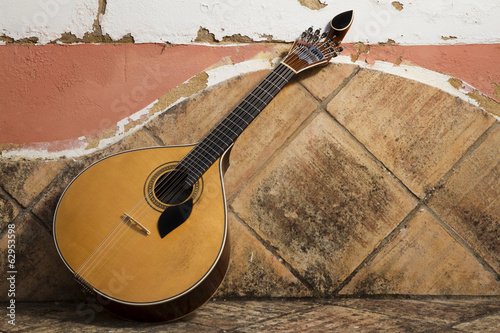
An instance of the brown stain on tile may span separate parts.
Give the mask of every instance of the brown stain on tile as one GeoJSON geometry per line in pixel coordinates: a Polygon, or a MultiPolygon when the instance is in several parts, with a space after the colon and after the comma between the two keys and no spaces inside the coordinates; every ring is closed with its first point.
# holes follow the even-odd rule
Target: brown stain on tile
{"type": "Polygon", "coordinates": [[[29,206],[32,201],[59,173],[68,162],[64,160],[53,161],[37,160],[26,161],[20,160],[15,161],[5,160],[0,160],[0,186],[12,195],[19,203],[25,207],[29,206]]]}
{"type": "MultiPolygon", "coordinates": [[[[74,301],[82,298],[79,285],[75,281],[72,275],[63,264],[58,255],[54,246],[53,240],[47,231],[43,228],[32,218],[28,215],[24,215],[16,224],[15,228],[16,242],[16,258],[15,269],[17,272],[15,298],[16,302],[30,301],[32,302],[36,301],[59,300],[74,301]]],[[[1,267],[7,268],[7,252],[8,234],[4,234],[0,241],[0,259],[1,267]]],[[[3,290],[9,290],[8,285],[9,281],[5,279],[0,279],[0,288],[3,290]]],[[[8,301],[7,292],[0,294],[0,301],[8,301]]]]}
{"type": "Polygon", "coordinates": [[[10,201],[7,197],[4,197],[0,192],[0,230],[4,230],[5,227],[14,220],[15,217],[19,214],[19,210],[14,203],[10,201]]]}
{"type": "Polygon", "coordinates": [[[473,256],[445,231],[427,211],[421,209],[403,230],[393,239],[368,263],[362,268],[341,292],[341,294],[367,295],[374,294],[457,295],[500,295],[500,284],[473,256]]]}
{"type": "Polygon", "coordinates": [[[363,144],[411,190],[419,197],[423,197],[493,123],[495,119],[483,111],[438,89],[393,75],[362,69],[348,83],[327,106],[327,110],[363,144]]]}
{"type": "Polygon", "coordinates": [[[493,131],[471,156],[468,156],[458,168],[454,170],[444,184],[440,185],[428,200],[429,206],[447,223],[483,258],[500,274],[500,205],[498,204],[500,197],[500,128],[493,131]]]}
{"type": "Polygon", "coordinates": [[[415,201],[384,172],[324,114],[320,114],[296,137],[284,151],[275,156],[270,164],[236,197],[231,205],[235,212],[267,242],[322,295],[330,295],[339,285],[374,248],[404,217],[416,205],[415,201]]]}
{"type": "Polygon", "coordinates": [[[270,252],[244,227],[235,219],[233,214],[229,214],[231,245],[231,263],[227,274],[223,283],[214,297],[309,297],[313,295],[284,265],[279,258],[275,256],[270,252]]]}

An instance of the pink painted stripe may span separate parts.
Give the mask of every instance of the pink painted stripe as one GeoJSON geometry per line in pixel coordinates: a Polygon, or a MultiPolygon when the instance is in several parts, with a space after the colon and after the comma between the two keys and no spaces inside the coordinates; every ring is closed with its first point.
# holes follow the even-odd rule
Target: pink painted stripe
{"type": "MultiPolygon", "coordinates": [[[[146,106],[168,91],[226,57],[235,63],[251,59],[264,50],[271,51],[273,47],[260,44],[220,47],[193,45],[182,45],[164,49],[162,45],[155,44],[86,45],[0,46],[0,143],[32,144],[39,142],[70,142],[81,136],[92,137],[146,106]]],[[[372,45],[368,54],[362,54],[358,59],[371,63],[377,60],[395,63],[400,59],[405,63],[413,64],[458,78],[470,84],[488,96],[500,100],[495,94],[496,84],[500,84],[500,45],[496,44],[478,45],[425,46],[372,45]]],[[[353,46],[349,44],[345,54],[355,53],[353,46]]]]}
{"type": "Polygon", "coordinates": [[[91,44],[65,46],[61,45],[25,46],[0,46],[0,107],[0,143],[27,143],[60,141],[77,138],[81,136],[92,136],[145,107],[168,91],[225,57],[230,57],[232,62],[239,62],[250,59],[260,52],[269,48],[261,44],[242,46],[214,47],[194,45],[186,46],[177,46],[164,49],[162,45],[152,44],[92,45],[91,44]]]}

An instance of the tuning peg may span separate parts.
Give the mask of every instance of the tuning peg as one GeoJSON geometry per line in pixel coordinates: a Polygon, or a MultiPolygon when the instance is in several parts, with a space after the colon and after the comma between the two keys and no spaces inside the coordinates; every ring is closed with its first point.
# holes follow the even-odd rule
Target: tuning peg
{"type": "Polygon", "coordinates": [[[341,52],[346,48],[342,47],[339,47],[337,50],[337,52],[341,52]]]}
{"type": "Polygon", "coordinates": [[[323,39],[327,37],[327,33],[325,32],[323,32],[323,34],[321,36],[322,40],[323,39]]]}
{"type": "Polygon", "coordinates": [[[319,36],[321,32],[321,29],[317,29],[314,34],[317,36],[319,36]]]}
{"type": "Polygon", "coordinates": [[[332,57],[333,58],[338,56],[339,55],[335,52],[333,52],[332,57]]]}
{"type": "Polygon", "coordinates": [[[313,27],[309,27],[307,31],[308,33],[312,33],[313,29],[313,27]]]}

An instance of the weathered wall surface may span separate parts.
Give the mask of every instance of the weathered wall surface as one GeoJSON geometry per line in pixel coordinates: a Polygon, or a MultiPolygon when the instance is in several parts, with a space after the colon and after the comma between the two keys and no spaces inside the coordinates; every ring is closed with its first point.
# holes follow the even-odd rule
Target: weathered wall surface
{"type": "MultiPolygon", "coordinates": [[[[58,257],[52,241],[52,218],[57,201],[69,181],[88,164],[115,152],[141,147],[195,142],[279,61],[298,34],[310,25],[321,26],[341,10],[355,9],[355,24],[345,39],[347,48],[329,67],[296,77],[235,144],[226,181],[232,237],[233,263],[218,296],[256,296],[427,295],[500,295],[500,213],[498,203],[500,87],[500,41],[497,24],[500,8],[496,1],[291,1],[156,1],[42,0],[9,2],[0,7],[0,69],[0,243],[2,268],[7,264],[8,225],[15,226],[17,244],[18,300],[73,300],[82,296],[58,257]]],[[[1,290],[9,287],[3,279],[1,290]]]]}

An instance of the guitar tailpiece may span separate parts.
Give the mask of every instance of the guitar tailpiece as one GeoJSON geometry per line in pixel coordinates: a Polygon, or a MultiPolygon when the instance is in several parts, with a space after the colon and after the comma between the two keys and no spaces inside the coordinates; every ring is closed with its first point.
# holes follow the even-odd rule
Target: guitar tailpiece
{"type": "Polygon", "coordinates": [[[90,295],[95,295],[93,288],[92,289],[84,279],[77,275],[74,276],[75,279],[82,288],[84,293],[90,295]]]}

